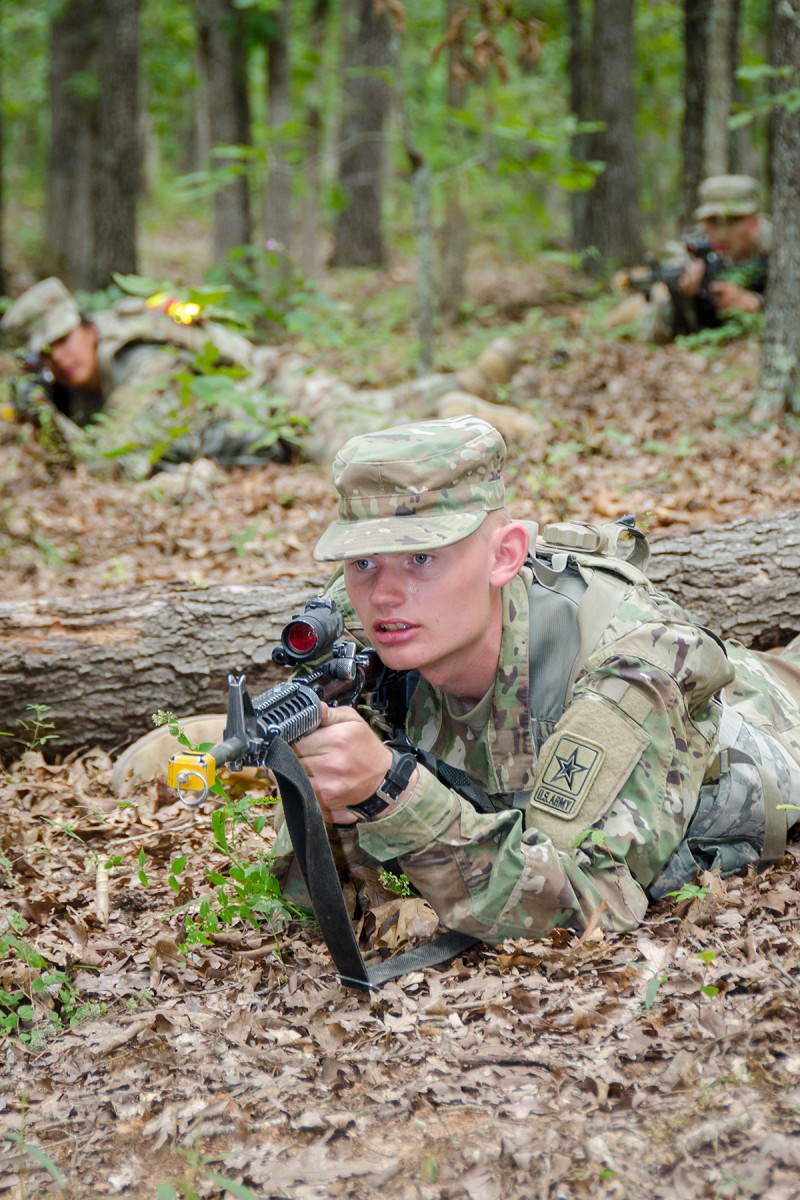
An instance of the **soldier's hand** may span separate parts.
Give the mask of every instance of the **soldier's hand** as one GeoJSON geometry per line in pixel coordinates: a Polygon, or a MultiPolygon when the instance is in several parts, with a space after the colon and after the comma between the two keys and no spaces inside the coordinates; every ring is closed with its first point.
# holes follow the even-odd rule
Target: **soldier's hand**
{"type": "Polygon", "coordinates": [[[353,708],[323,706],[323,721],[318,728],[295,743],[292,748],[298,756],[311,781],[325,820],[339,824],[352,824],[358,817],[348,809],[348,805],[360,803],[373,793],[392,764],[392,753],[353,708]]]}
{"type": "Polygon", "coordinates": [[[705,274],[705,264],[701,259],[691,258],[682,274],[679,278],[676,285],[680,293],[687,297],[697,296],[705,274]]]}
{"type": "Polygon", "coordinates": [[[720,311],[735,310],[754,313],[759,311],[761,307],[761,298],[759,294],[743,288],[729,280],[718,280],[711,284],[709,290],[715,308],[720,311]]]}

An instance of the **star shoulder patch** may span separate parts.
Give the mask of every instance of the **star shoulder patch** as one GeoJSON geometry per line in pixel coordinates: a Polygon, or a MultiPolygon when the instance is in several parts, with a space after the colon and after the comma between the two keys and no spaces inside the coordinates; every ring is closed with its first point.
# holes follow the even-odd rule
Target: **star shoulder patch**
{"type": "Polygon", "coordinates": [[[530,804],[564,820],[573,820],[580,811],[602,764],[606,753],[603,746],[587,738],[573,734],[562,734],[556,742],[542,768],[539,780],[530,798],[530,804]]]}

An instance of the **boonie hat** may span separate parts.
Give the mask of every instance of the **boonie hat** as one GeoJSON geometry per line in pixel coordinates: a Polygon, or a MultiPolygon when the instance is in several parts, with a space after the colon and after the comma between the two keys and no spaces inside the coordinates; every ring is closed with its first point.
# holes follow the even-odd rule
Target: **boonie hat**
{"type": "Polygon", "coordinates": [[[351,438],[338,453],[332,467],[333,482],[339,492],[338,519],[325,530],[313,553],[320,562],[407,551],[420,552],[456,543],[478,529],[489,512],[504,507],[505,491],[501,473],[506,457],[506,445],[498,430],[476,416],[466,415],[450,419],[423,421],[351,438]]]}
{"type": "Polygon", "coordinates": [[[695,213],[695,218],[701,220],[709,217],[742,216],[757,212],[759,208],[759,190],[756,180],[747,175],[721,175],[709,177],[699,187],[700,204],[695,213]]]}
{"type": "Polygon", "coordinates": [[[78,303],[59,278],[49,276],[24,292],[8,309],[0,322],[0,328],[25,343],[29,351],[37,356],[53,343],[64,337],[81,324],[82,317],[78,303]]]}

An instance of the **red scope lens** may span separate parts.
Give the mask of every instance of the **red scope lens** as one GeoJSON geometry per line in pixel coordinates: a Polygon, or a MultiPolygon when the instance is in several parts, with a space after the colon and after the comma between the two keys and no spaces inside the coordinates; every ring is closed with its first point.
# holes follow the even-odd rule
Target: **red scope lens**
{"type": "Polygon", "coordinates": [[[299,655],[307,655],[316,648],[318,641],[318,634],[310,624],[304,621],[293,621],[287,628],[284,634],[284,642],[288,649],[299,655]]]}

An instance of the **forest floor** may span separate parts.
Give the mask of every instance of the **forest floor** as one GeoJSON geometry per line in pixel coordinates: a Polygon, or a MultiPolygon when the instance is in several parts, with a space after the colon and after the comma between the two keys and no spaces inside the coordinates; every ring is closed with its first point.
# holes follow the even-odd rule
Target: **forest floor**
{"type": "MultiPolygon", "coordinates": [[[[80,1200],[256,1197],[460,1200],[796,1199],[800,1193],[800,844],[794,843],[781,867],[730,879],[705,878],[706,894],[659,903],[636,933],[610,936],[597,930],[482,948],[449,965],[363,995],[340,986],[316,929],[295,919],[275,934],[237,919],[231,862],[253,863],[272,831],[229,820],[227,854],[209,808],[183,809],[160,781],[113,793],[108,755],[89,748],[55,764],[45,761],[47,713],[32,718],[27,751],[0,771],[0,1021],[5,1020],[0,1081],[0,1196],[80,1200]],[[98,903],[98,867],[110,862],[109,912],[98,903]]],[[[633,511],[651,535],[800,507],[800,422],[757,410],[758,341],[750,338],[719,346],[647,348],[604,327],[605,308],[577,287],[519,271],[515,277],[473,279],[476,320],[442,339],[439,369],[460,369],[490,337],[508,333],[519,339],[523,362],[507,397],[535,417],[541,432],[534,445],[510,447],[510,508],[521,517],[602,520],[633,511]]],[[[326,471],[307,465],[183,470],[138,483],[100,481],[79,470],[50,471],[31,432],[7,421],[0,435],[0,550],[6,599],[77,593],[177,578],[195,584],[320,576],[310,549],[335,510],[326,471]]],[[[419,902],[380,892],[358,927],[364,949],[390,949],[431,926],[419,902]]],[[[330,344],[319,358],[354,385],[402,378],[404,358],[390,332],[367,357],[330,344]]],[[[396,278],[361,299],[377,315],[396,278]]]]}

